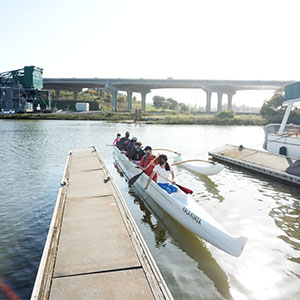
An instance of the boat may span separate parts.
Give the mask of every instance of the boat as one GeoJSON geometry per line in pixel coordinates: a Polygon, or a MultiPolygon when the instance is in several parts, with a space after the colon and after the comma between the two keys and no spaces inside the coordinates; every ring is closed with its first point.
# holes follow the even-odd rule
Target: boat
{"type": "MultiPolygon", "coordinates": [[[[193,199],[191,196],[184,193],[179,189],[176,193],[169,194],[161,188],[152,180],[147,190],[143,190],[149,178],[145,173],[142,173],[140,177],[134,182],[133,186],[149,196],[166,212],[179,223],[202,239],[231,255],[238,257],[240,256],[247,240],[245,236],[235,237],[230,234],[197,203],[193,199]]],[[[118,166],[125,176],[129,179],[141,173],[141,170],[123,154],[120,151],[117,147],[114,147],[114,159],[118,166]]]]}
{"type": "Polygon", "coordinates": [[[265,134],[265,138],[263,148],[267,151],[273,154],[285,155],[291,158],[300,158],[300,125],[287,124],[290,114],[292,110],[293,106],[300,103],[300,82],[295,82],[285,87],[285,100],[282,105],[286,107],[285,113],[282,120],[281,124],[269,124],[264,127],[265,134]]]}
{"type": "Polygon", "coordinates": [[[181,155],[179,155],[174,158],[175,163],[171,165],[178,165],[184,167],[189,170],[193,171],[199,174],[208,176],[217,174],[222,171],[225,168],[222,164],[211,161],[206,161],[194,159],[192,160],[183,160],[181,155]],[[184,163],[179,163],[182,162],[184,163]]]}

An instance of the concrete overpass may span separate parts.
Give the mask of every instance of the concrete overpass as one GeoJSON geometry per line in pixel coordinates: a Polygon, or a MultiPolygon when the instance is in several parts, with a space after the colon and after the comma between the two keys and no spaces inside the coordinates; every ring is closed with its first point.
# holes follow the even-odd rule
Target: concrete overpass
{"type": "Polygon", "coordinates": [[[286,85],[291,83],[292,81],[240,80],[204,80],[182,79],[174,79],[170,78],[166,79],[132,79],[110,78],[104,78],[100,79],[96,78],[44,78],[44,88],[54,90],[56,91],[56,99],[59,99],[59,90],[69,90],[74,91],[74,99],[77,100],[77,94],[84,88],[103,88],[112,94],[112,105],[113,111],[117,111],[117,95],[118,91],[126,91],[128,99],[128,110],[132,111],[132,95],[134,92],[141,93],[142,99],[142,110],[145,111],[146,107],[146,95],[153,89],[165,89],[169,88],[192,89],[203,89],[206,93],[206,112],[211,112],[211,96],[213,92],[218,93],[218,103],[217,110],[220,111],[222,107],[222,102],[223,94],[227,94],[228,100],[228,110],[232,110],[232,97],[237,91],[244,90],[274,90],[282,88],[286,85]]]}

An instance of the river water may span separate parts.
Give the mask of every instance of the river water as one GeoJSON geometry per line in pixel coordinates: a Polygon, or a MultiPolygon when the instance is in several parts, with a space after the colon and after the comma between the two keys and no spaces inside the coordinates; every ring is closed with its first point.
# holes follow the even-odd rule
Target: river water
{"type": "MultiPolygon", "coordinates": [[[[261,150],[264,136],[262,127],[228,126],[192,126],[119,124],[89,121],[34,121],[0,120],[0,282],[4,283],[24,300],[30,298],[31,293],[59,188],[69,150],[94,146],[99,150],[112,174],[149,248],[175,299],[300,299],[300,230],[299,205],[300,197],[299,188],[291,186],[249,171],[226,165],[221,173],[210,177],[200,176],[181,167],[174,167],[177,182],[193,190],[195,200],[232,234],[247,236],[248,241],[240,258],[233,257],[202,241],[171,218],[153,203],[149,202],[147,208],[142,200],[117,172],[113,165],[112,150],[107,144],[111,144],[117,132],[130,131],[132,136],[137,136],[144,144],[157,148],[167,148],[182,152],[186,158],[196,158],[207,159],[207,152],[225,144],[234,144],[261,150]]],[[[4,292],[0,290],[0,299],[9,299],[4,292]]],[[[172,155],[168,153],[171,162],[172,155]]]]}

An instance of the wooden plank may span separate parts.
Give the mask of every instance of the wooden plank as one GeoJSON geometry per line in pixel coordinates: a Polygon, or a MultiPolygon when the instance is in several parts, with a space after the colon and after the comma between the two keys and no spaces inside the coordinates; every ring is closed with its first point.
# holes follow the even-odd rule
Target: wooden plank
{"type": "Polygon", "coordinates": [[[137,269],[135,270],[127,270],[116,272],[103,273],[69,277],[53,279],[50,299],[60,300],[73,299],[71,300],[94,299],[138,299],[153,299],[153,296],[149,287],[143,271],[142,269],[137,269]]]}

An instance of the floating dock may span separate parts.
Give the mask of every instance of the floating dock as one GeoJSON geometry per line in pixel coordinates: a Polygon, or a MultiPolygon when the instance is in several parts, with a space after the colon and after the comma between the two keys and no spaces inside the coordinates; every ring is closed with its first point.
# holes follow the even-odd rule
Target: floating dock
{"type": "Polygon", "coordinates": [[[300,177],[287,173],[286,170],[298,161],[295,159],[287,158],[286,156],[273,154],[267,152],[246,148],[242,146],[228,145],[224,145],[223,147],[210,151],[209,155],[218,161],[222,161],[255,171],[282,180],[295,184],[300,185],[300,177]]]}
{"type": "Polygon", "coordinates": [[[164,280],[153,259],[115,183],[98,152],[93,147],[88,149],[72,151],[69,155],[53,215],[31,298],[32,300],[43,299],[57,300],[65,299],[173,299],[164,280]]]}

